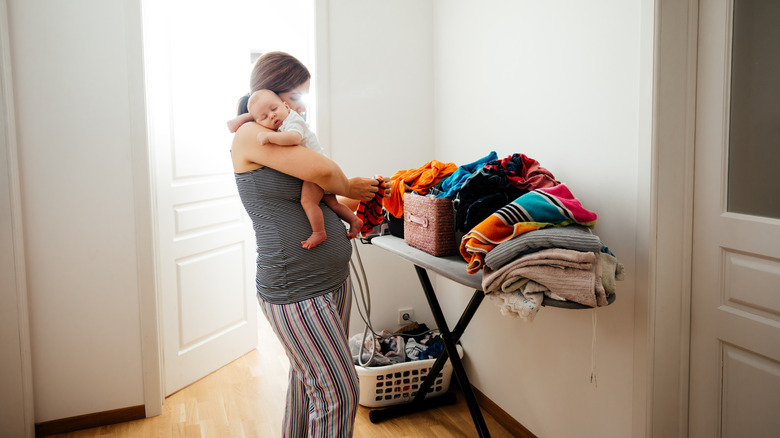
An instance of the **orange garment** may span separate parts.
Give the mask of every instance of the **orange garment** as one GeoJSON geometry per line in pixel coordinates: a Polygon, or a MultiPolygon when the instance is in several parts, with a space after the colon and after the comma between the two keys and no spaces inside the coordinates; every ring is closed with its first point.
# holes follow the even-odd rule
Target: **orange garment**
{"type": "Polygon", "coordinates": [[[420,168],[407,170],[398,171],[391,177],[392,187],[390,196],[384,200],[384,208],[397,219],[403,217],[403,195],[407,188],[420,194],[426,194],[429,189],[434,186],[440,181],[456,171],[458,167],[455,163],[443,163],[436,160],[432,160],[420,168]]]}

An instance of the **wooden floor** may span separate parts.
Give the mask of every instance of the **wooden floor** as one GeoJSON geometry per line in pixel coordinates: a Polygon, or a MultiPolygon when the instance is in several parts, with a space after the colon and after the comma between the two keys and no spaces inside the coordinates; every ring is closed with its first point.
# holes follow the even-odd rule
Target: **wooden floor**
{"type": "MultiPolygon", "coordinates": [[[[262,315],[259,319],[260,342],[258,348],[197,382],[168,397],[165,402],[162,415],[145,419],[51,436],[74,438],[103,437],[202,437],[207,438],[218,437],[280,437],[287,382],[288,362],[280,344],[262,315]]],[[[359,438],[368,437],[409,438],[478,437],[464,398],[458,393],[456,404],[373,424],[368,420],[369,409],[361,406],[357,414],[354,437],[359,438]]],[[[491,415],[483,410],[491,436],[496,438],[513,437],[491,415]]]]}

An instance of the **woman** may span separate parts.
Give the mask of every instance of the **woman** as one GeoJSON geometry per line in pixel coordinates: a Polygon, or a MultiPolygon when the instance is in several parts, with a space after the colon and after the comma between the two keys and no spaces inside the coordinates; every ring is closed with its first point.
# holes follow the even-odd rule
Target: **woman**
{"type": "MultiPolygon", "coordinates": [[[[347,179],[339,167],[327,157],[300,146],[258,145],[257,134],[268,129],[249,121],[238,128],[232,144],[232,157],[239,193],[255,229],[258,250],[256,283],[260,305],[283,346],[291,364],[283,431],[285,437],[351,437],[359,394],[357,378],[347,343],[347,330],[351,301],[348,264],[352,249],[343,224],[333,211],[322,206],[328,239],[312,249],[301,248],[300,240],[310,232],[309,222],[299,201],[302,181],[312,181],[327,191],[359,201],[373,199],[379,188],[377,180],[366,178],[347,179]]],[[[310,74],[304,65],[288,54],[273,51],[258,59],[251,73],[251,92],[266,88],[275,92],[295,111],[304,114],[306,110],[303,98],[309,90],[310,74]]],[[[239,102],[239,113],[247,111],[244,105],[239,102]]]]}

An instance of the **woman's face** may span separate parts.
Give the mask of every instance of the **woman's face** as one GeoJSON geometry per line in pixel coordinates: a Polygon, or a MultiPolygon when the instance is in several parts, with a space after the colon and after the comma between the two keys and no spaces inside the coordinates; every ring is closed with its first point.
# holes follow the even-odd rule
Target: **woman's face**
{"type": "Polygon", "coordinates": [[[302,115],[306,112],[306,97],[308,96],[310,85],[310,79],[307,79],[306,81],[297,87],[289,91],[277,94],[289,107],[291,109],[302,115]]]}

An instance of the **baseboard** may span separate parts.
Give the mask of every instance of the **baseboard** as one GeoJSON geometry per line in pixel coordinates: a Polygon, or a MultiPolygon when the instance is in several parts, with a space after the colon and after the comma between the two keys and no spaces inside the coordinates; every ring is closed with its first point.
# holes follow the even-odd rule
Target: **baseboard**
{"type": "Polygon", "coordinates": [[[146,418],[144,405],[134,406],[61,419],[39,423],[35,425],[35,433],[36,437],[41,437],[84,429],[97,427],[146,418]]]}
{"type": "Polygon", "coordinates": [[[479,404],[480,408],[489,413],[500,424],[515,437],[520,438],[537,438],[536,436],[489,398],[472,385],[472,389],[479,404]]]}

